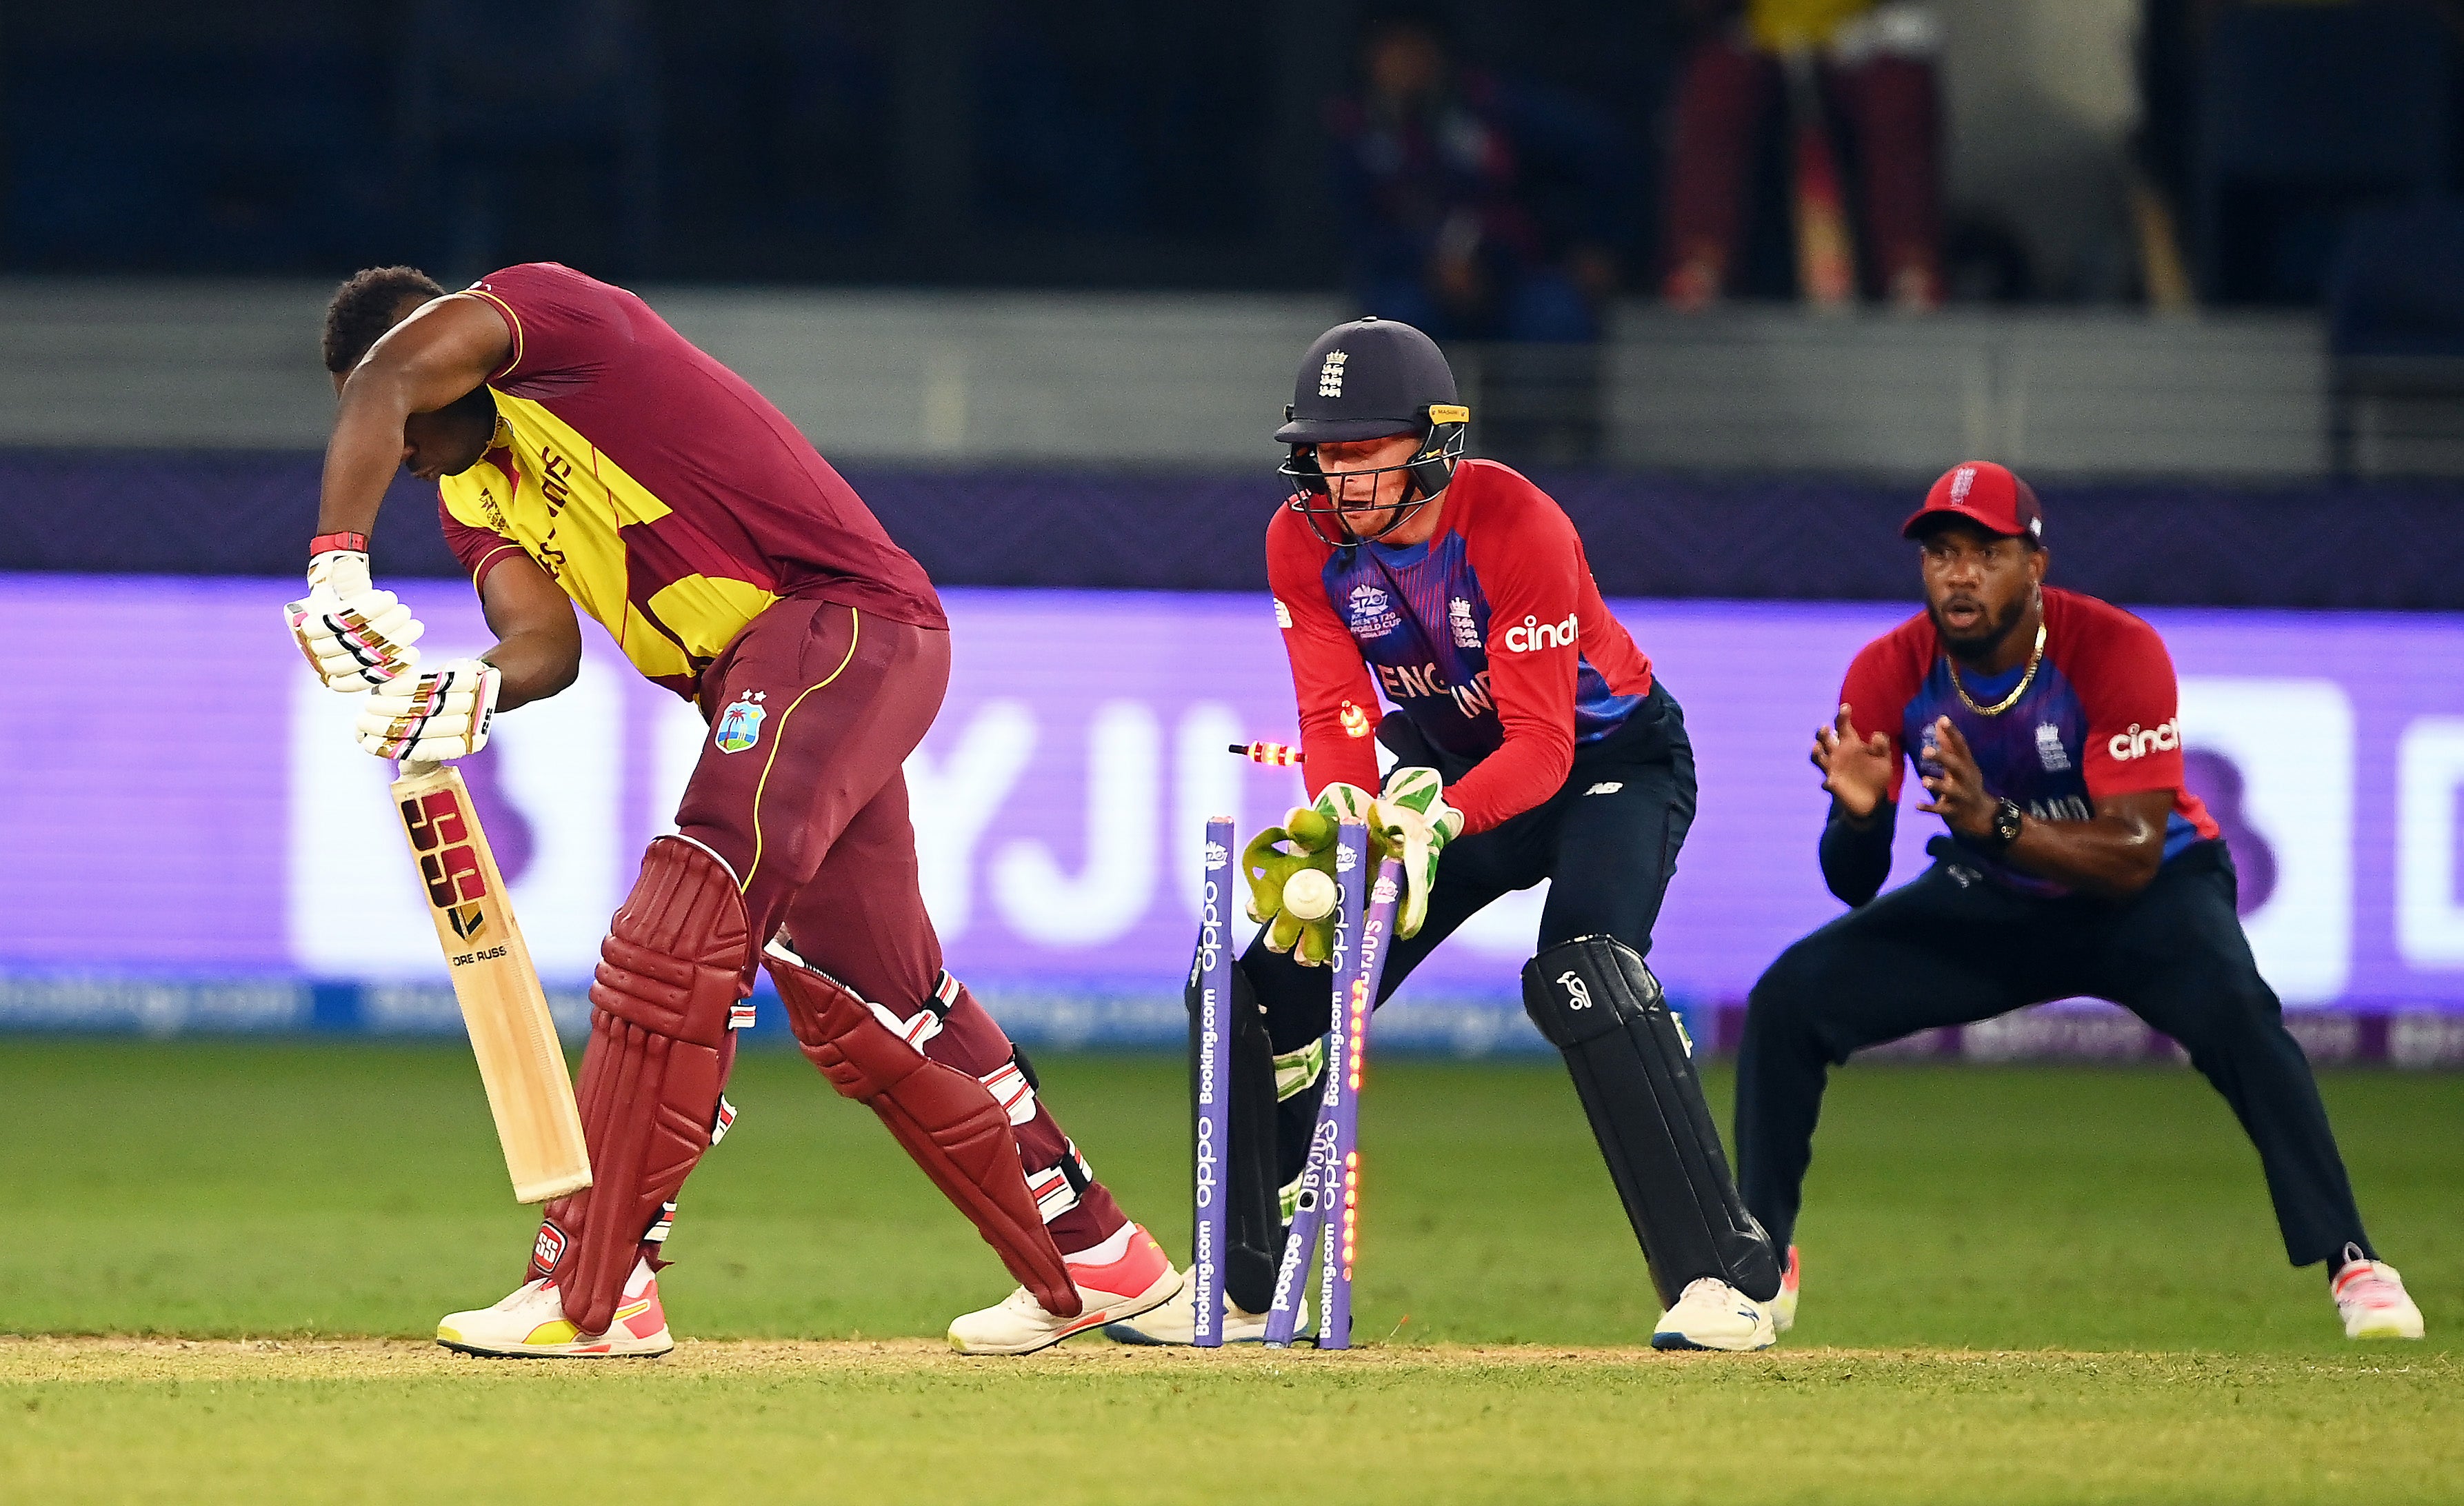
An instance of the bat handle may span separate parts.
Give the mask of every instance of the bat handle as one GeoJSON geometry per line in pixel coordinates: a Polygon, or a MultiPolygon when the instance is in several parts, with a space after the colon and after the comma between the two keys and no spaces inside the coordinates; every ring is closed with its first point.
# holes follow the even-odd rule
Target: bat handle
{"type": "Polygon", "coordinates": [[[408,779],[424,777],[436,772],[441,767],[440,762],[411,759],[400,760],[398,771],[399,777],[408,779]]]}

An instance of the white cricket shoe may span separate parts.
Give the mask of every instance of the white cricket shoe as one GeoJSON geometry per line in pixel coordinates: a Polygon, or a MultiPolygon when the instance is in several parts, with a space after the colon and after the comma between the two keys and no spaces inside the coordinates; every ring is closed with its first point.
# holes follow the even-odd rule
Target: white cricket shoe
{"type": "Polygon", "coordinates": [[[1096,1248],[1064,1259],[1083,1303],[1077,1317],[1066,1318],[1049,1313],[1023,1285],[996,1306],[962,1315],[952,1322],[948,1335],[951,1345],[961,1354],[1023,1356],[1111,1321],[1133,1318],[1171,1301],[1181,1291],[1181,1277],[1160,1248],[1143,1229],[1132,1222],[1096,1248]]]}
{"type": "MultiPolygon", "coordinates": [[[[1194,1342],[1196,1316],[1196,1291],[1190,1273],[1183,1272],[1184,1297],[1179,1300],[1169,1301],[1133,1320],[1110,1322],[1104,1327],[1105,1336],[1117,1342],[1135,1345],[1191,1345],[1194,1342]]],[[[1268,1314],[1251,1313],[1232,1302],[1227,1293],[1223,1299],[1224,1316],[1221,1331],[1226,1344],[1263,1342],[1265,1333],[1268,1314]]],[[[1295,1335],[1307,1329],[1309,1314],[1305,1294],[1295,1324],[1295,1335]]]]}
{"type": "Polygon", "coordinates": [[[531,1279],[489,1308],[449,1314],[437,1326],[437,1342],[450,1349],[474,1356],[495,1358],[548,1358],[656,1357],[674,1347],[656,1288],[656,1279],[647,1261],[638,1259],[607,1332],[583,1336],[563,1315],[561,1292],[543,1278],[531,1279]]]}
{"type": "Polygon", "coordinates": [[[2346,1245],[2346,1260],[2334,1278],[2331,1289],[2347,1339],[2423,1339],[2425,1329],[2424,1319],[2416,1303],[2405,1290],[2399,1272],[2386,1263],[2363,1257],[2357,1247],[2346,1245]]]}
{"type": "Polygon", "coordinates": [[[1793,1329],[1795,1320],[1800,1290],[1800,1270],[1797,1248],[1791,1244],[1786,1253],[1786,1260],[1780,1291],[1770,1302],[1762,1304],[1770,1314],[1775,1333],[1786,1333],[1793,1329]]]}
{"type": "Polygon", "coordinates": [[[1656,1349],[1703,1349],[1737,1352],[1769,1348],[1775,1341],[1774,1320],[1766,1306],[1746,1297],[1729,1283],[1715,1277],[1700,1277],[1686,1285],[1678,1302],[1661,1317],[1651,1341],[1656,1349]]]}

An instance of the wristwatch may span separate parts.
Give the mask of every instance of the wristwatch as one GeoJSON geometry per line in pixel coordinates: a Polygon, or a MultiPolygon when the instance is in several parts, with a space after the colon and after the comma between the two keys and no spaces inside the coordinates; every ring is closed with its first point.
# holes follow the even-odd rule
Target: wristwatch
{"type": "Polygon", "coordinates": [[[1998,800],[1993,811],[1989,835],[1989,843],[1996,851],[2007,849],[2019,836],[2024,814],[2021,807],[2008,797],[1998,800]]]}

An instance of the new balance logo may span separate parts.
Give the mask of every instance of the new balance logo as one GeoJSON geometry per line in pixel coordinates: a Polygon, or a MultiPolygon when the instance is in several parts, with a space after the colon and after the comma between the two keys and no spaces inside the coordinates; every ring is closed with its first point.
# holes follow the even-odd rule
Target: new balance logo
{"type": "Polygon", "coordinates": [[[1623,788],[1622,781],[1602,781],[1594,784],[1585,791],[1585,796],[1611,795],[1618,792],[1623,788]]]}

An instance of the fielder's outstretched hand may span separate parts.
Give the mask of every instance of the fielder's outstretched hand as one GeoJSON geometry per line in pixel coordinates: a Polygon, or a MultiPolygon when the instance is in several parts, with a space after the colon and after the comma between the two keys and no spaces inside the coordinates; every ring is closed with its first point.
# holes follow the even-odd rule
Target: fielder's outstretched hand
{"type": "Polygon", "coordinates": [[[496,667],[476,659],[463,659],[397,679],[367,696],[357,718],[356,734],[362,747],[379,757],[433,763],[453,760],[480,751],[487,743],[501,679],[496,667]]]}
{"type": "Polygon", "coordinates": [[[1863,822],[1888,797],[1895,761],[1888,735],[1879,731],[1861,741],[1857,738],[1848,704],[1840,705],[1834,725],[1816,729],[1811,760],[1824,775],[1823,786],[1851,818],[1863,822]]]}
{"type": "Polygon", "coordinates": [[[1981,771],[1962,733],[1948,716],[1940,716],[1927,731],[1929,740],[1924,750],[1922,782],[1933,798],[1917,809],[1941,816],[1954,833],[1980,838],[1991,835],[1996,800],[1985,788],[1981,771]]]}
{"type": "Polygon", "coordinates": [[[341,692],[355,692],[389,683],[414,668],[420,656],[414,645],[425,627],[393,593],[373,589],[364,537],[357,535],[330,535],[312,541],[308,597],[285,605],[285,620],[302,652],[327,688],[341,692]]]}

